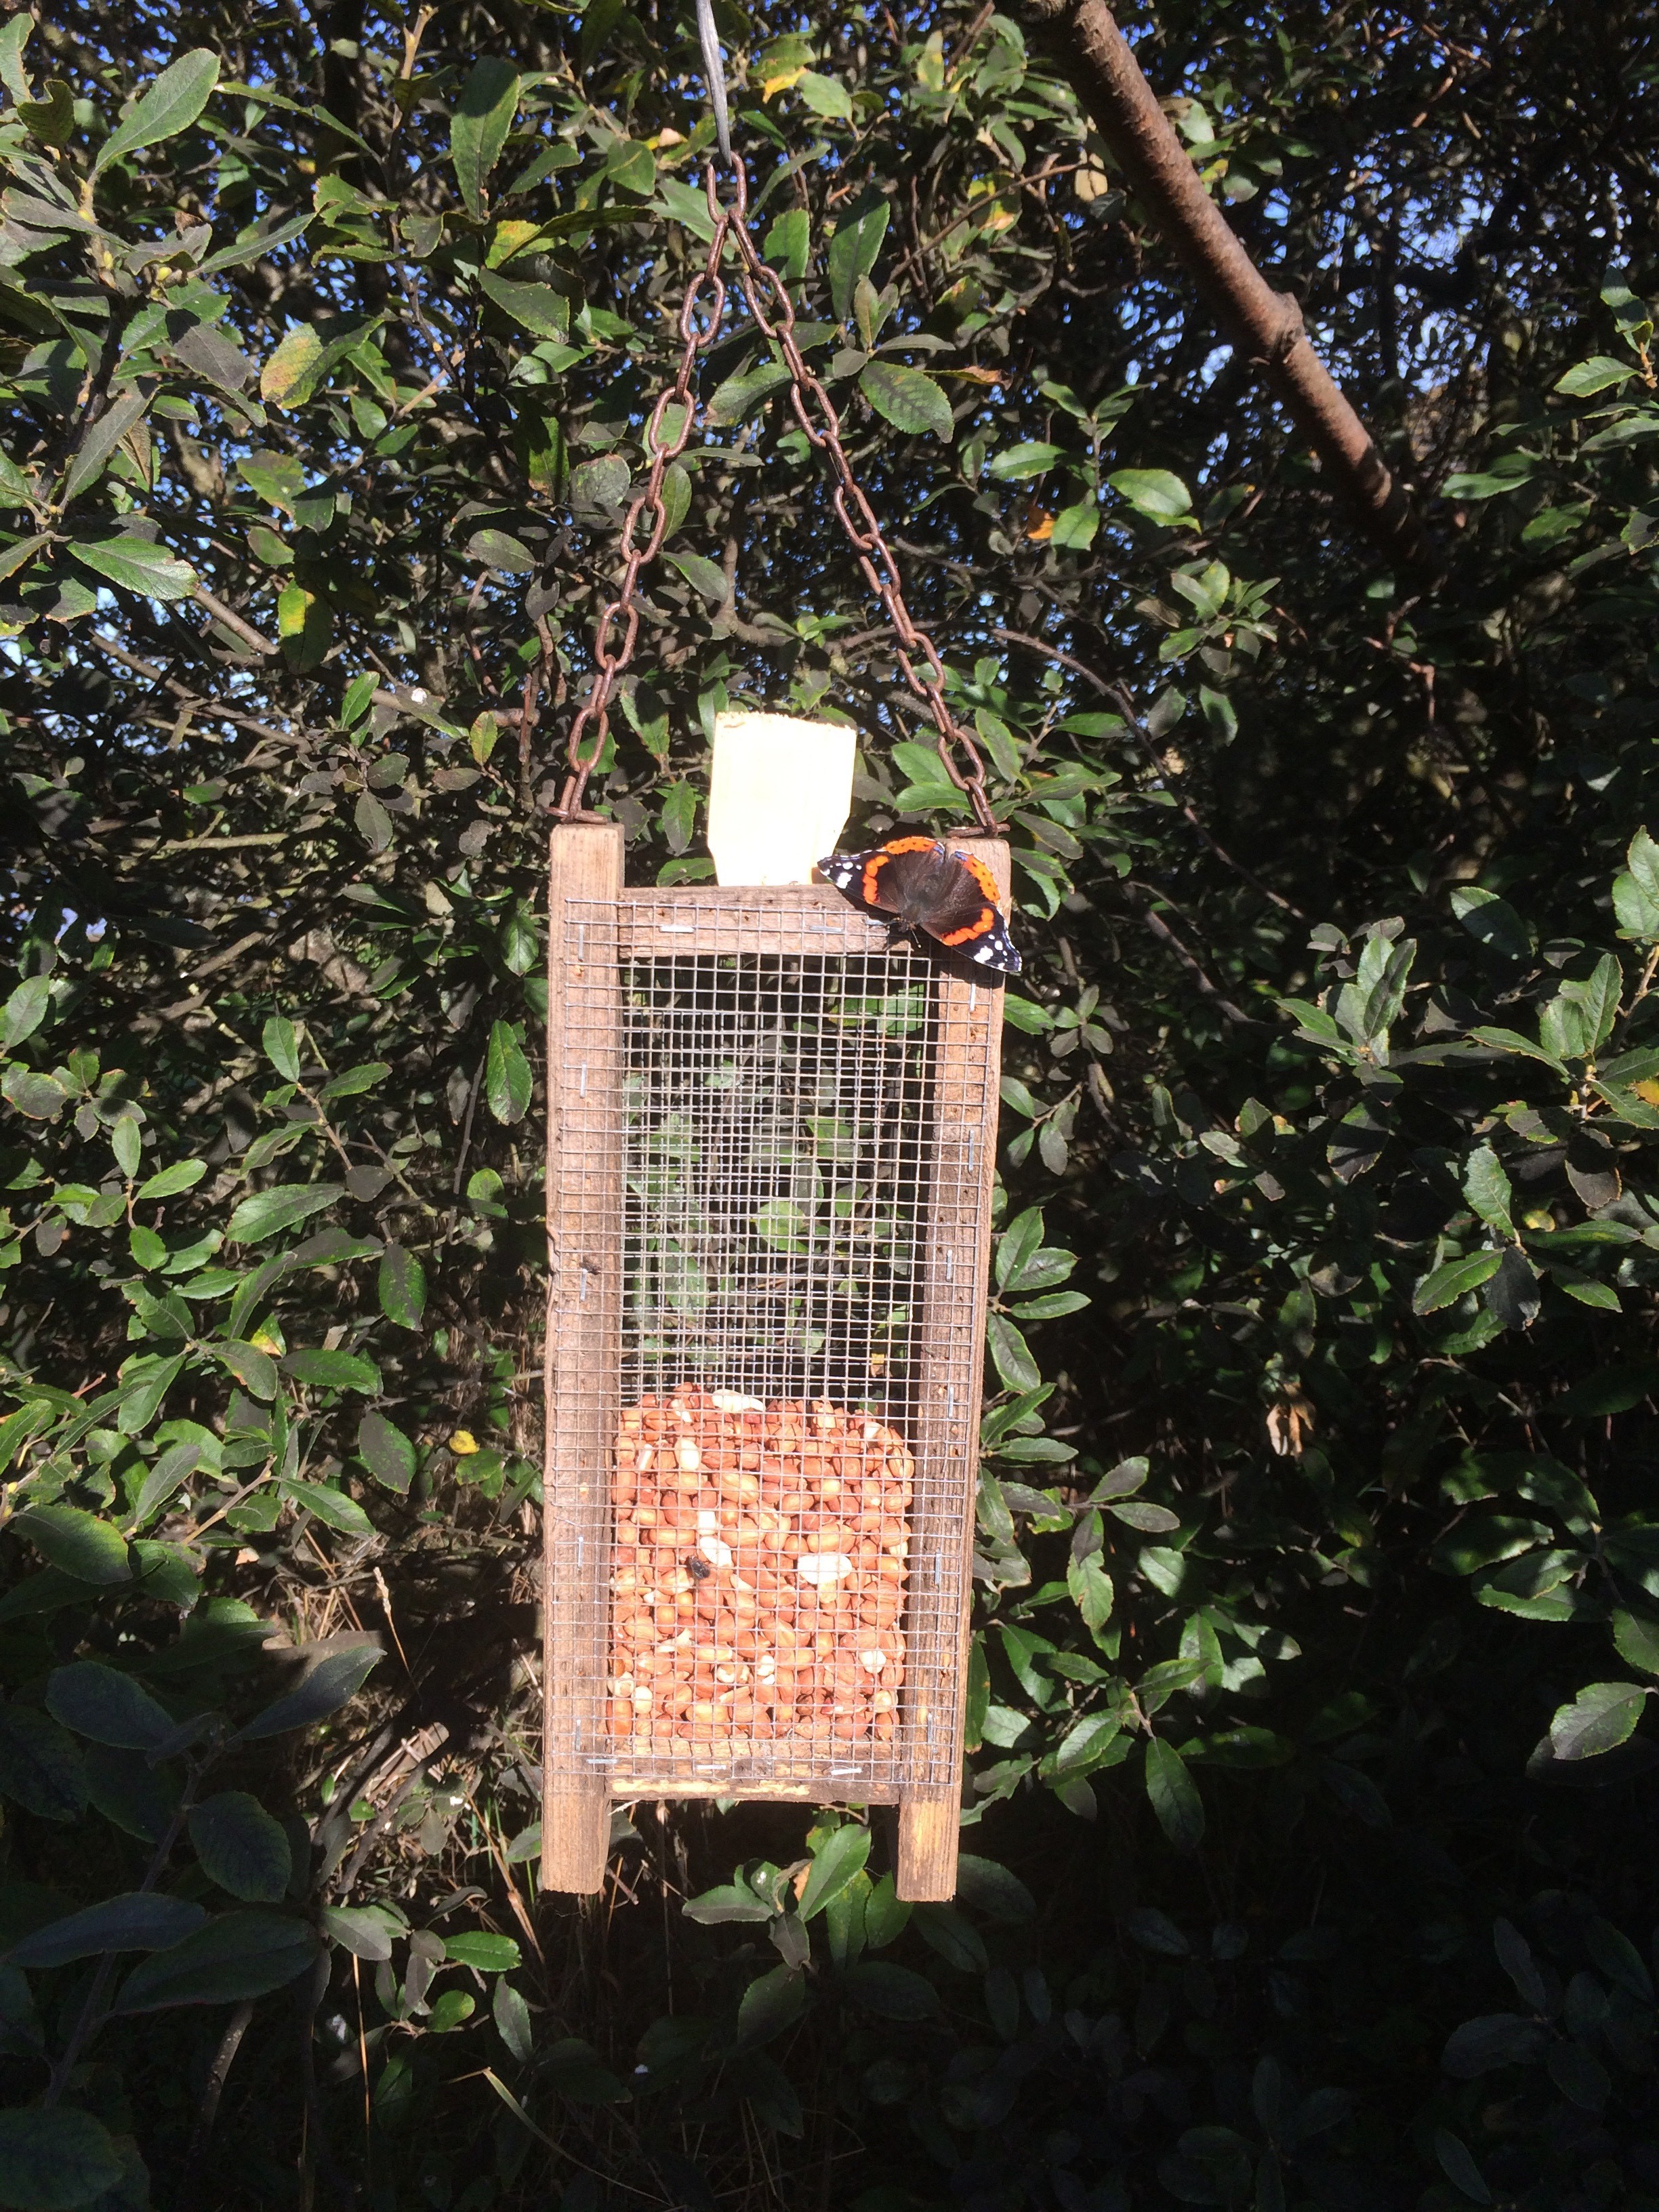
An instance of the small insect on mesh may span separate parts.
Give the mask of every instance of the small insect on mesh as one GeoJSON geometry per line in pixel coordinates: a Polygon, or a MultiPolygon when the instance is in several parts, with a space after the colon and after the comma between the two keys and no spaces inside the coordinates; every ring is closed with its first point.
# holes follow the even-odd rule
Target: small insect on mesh
{"type": "Polygon", "coordinates": [[[960,1771],[963,1668],[1000,1006],[985,980],[887,941],[884,930],[827,890],[607,891],[557,866],[560,842],[587,830],[557,832],[550,981],[550,1244],[546,1774],[553,1799],[707,1795],[904,1802],[912,1794],[953,1801],[960,1771]]]}

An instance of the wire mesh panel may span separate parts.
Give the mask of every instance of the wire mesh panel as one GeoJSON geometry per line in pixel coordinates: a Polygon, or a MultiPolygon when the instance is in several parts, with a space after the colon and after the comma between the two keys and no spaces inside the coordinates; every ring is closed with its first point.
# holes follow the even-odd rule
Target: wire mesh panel
{"type": "Polygon", "coordinates": [[[720,1794],[885,1801],[918,1790],[953,1795],[957,1776],[999,1010],[989,986],[904,947],[830,891],[698,890],[568,897],[561,903],[549,1087],[557,1103],[549,1166],[555,1283],[550,1310],[548,1775],[606,1796],[720,1794]]]}

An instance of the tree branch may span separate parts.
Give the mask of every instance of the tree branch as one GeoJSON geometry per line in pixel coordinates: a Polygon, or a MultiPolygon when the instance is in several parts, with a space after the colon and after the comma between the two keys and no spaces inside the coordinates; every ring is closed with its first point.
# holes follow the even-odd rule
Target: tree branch
{"type": "Polygon", "coordinates": [[[1435,565],[1420,517],[1389,470],[1362,420],[1337,386],[1307,337],[1297,301],[1271,289],[1214,203],[1103,0],[1025,0],[1025,13],[1039,40],[1069,79],[1135,196],[1187,270],[1231,343],[1261,374],[1318,453],[1331,480],[1379,550],[1402,568],[1419,569],[1435,565]]]}

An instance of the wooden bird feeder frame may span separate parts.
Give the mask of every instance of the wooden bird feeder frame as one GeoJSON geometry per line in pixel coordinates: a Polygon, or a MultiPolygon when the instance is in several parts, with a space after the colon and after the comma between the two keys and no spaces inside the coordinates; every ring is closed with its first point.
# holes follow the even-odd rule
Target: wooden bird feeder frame
{"type": "MultiPolygon", "coordinates": [[[[702,1796],[897,1805],[899,1895],[947,1899],[955,1888],[1002,995],[980,970],[888,942],[886,930],[826,886],[627,888],[621,827],[587,820],[553,829],[550,890],[547,1200],[550,1269],[545,1353],[544,1886],[584,1893],[603,1887],[613,1801],[702,1796]],[[755,1475],[740,1498],[687,1498],[678,1549],[639,1519],[687,1422],[686,1403],[719,1404],[755,1475]],[[749,1616],[696,1708],[664,1705],[685,1652],[703,1648],[715,1588],[749,1616]],[[848,1620],[890,1620],[897,1590],[899,1644],[861,1658],[848,1620]],[[779,1705],[777,1666],[813,1652],[816,1695],[779,1705]],[[844,1449],[839,1498],[804,1500],[834,1467],[805,1408],[844,1449]],[[890,1518],[853,1528],[860,1498],[886,1496],[890,1518]],[[778,1660],[759,1632],[781,1614],[793,1643],[778,1660]],[[649,1477],[636,1471],[647,1427],[665,1428],[649,1477]],[[756,1486],[781,1508],[756,1535],[756,1486]],[[880,1716],[860,1665],[879,1667],[880,1716]],[[838,1702],[830,1675],[858,1686],[838,1702]],[[813,1545],[839,1547],[823,1568],[813,1545]]],[[[951,839],[988,863],[1006,900],[1007,848],[996,839],[951,839]]]]}

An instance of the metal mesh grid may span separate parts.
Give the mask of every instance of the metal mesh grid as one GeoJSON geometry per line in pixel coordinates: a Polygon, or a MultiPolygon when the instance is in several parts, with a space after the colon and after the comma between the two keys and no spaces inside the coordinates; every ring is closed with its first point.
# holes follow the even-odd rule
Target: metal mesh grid
{"type": "Polygon", "coordinates": [[[848,908],[707,894],[568,905],[574,957],[564,969],[563,1025],[581,1064],[562,1071],[571,1103],[558,1139],[556,1199],[584,1293],[602,1307],[611,1356],[592,1366],[554,1362],[548,1488],[556,1528],[551,1639],[568,1678],[550,1681],[548,1760],[554,1773],[605,1773],[617,1791],[812,1790],[851,1797],[953,1780],[978,1341],[970,1287],[983,1265],[982,1164],[959,1140],[941,1144],[941,1114],[978,1128],[994,1079],[988,1051],[939,1094],[939,971],[848,908]]]}

